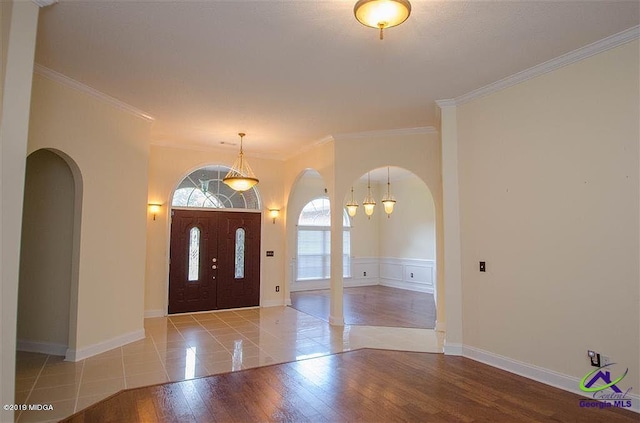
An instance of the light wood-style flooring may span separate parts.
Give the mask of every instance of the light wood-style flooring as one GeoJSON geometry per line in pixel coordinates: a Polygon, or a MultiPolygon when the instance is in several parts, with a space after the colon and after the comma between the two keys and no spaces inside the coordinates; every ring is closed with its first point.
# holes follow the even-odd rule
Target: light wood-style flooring
{"type": "MultiPolygon", "coordinates": [[[[435,328],[436,308],[433,294],[418,292],[377,285],[369,286],[344,288],[343,294],[344,314],[345,324],[352,325],[422,328],[431,329],[435,328]]],[[[300,291],[291,293],[292,307],[303,312],[319,318],[325,321],[329,321],[330,290],[314,290],[312,291],[300,291]]]]}
{"type": "Polygon", "coordinates": [[[69,423],[96,422],[263,422],[271,421],[306,422],[488,422],[638,422],[638,415],[630,411],[615,409],[584,408],[579,405],[584,398],[465,358],[432,354],[366,349],[186,381],[128,390],[117,394],[65,420],[69,423]]]}

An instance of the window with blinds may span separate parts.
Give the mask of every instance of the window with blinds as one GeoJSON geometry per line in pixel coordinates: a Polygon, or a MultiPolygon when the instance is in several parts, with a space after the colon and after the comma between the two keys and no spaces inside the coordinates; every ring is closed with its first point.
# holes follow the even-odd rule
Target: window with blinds
{"type": "MultiPolygon", "coordinates": [[[[297,281],[326,279],[330,278],[331,262],[331,252],[330,203],[327,198],[318,198],[307,203],[300,214],[298,222],[297,251],[297,281]]],[[[350,227],[348,215],[344,210],[343,223],[344,227],[343,238],[343,277],[351,277],[350,248],[350,227]]]]}

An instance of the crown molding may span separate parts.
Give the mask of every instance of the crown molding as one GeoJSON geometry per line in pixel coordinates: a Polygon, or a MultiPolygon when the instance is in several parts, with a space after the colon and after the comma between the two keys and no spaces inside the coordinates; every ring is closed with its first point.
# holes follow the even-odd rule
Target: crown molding
{"type": "Polygon", "coordinates": [[[457,103],[455,99],[443,99],[439,100],[436,100],[435,102],[438,106],[441,109],[445,107],[454,107],[458,104],[457,103]]]}
{"type": "Polygon", "coordinates": [[[149,121],[153,121],[156,119],[145,112],[93,88],[66,76],[53,70],[35,63],[34,72],[49,79],[87,94],[113,106],[121,110],[125,111],[138,117],[149,121]]]}
{"type": "Polygon", "coordinates": [[[414,135],[419,134],[437,134],[438,130],[432,126],[427,126],[425,127],[403,128],[399,129],[381,130],[361,132],[347,133],[336,134],[332,137],[335,139],[346,139],[367,138],[389,136],[414,135]]]}
{"type": "Polygon", "coordinates": [[[309,151],[316,147],[336,140],[334,138],[332,135],[329,135],[319,139],[308,145],[302,147],[291,154],[285,156],[284,160],[289,160],[299,155],[309,151]]]}
{"type": "MultiPolygon", "coordinates": [[[[183,144],[179,142],[153,140],[149,144],[152,146],[168,148],[173,148],[194,151],[212,153],[223,153],[233,156],[238,155],[239,147],[227,147],[229,148],[222,147],[203,145],[187,144],[183,144]]],[[[245,150],[244,153],[244,157],[250,158],[280,161],[286,161],[283,157],[275,154],[253,153],[248,154],[245,150]]]]}
{"type": "Polygon", "coordinates": [[[31,1],[39,7],[42,8],[53,5],[53,4],[58,3],[58,0],[33,0],[31,1]]]}
{"type": "Polygon", "coordinates": [[[435,102],[440,108],[450,106],[457,106],[488,95],[558,69],[600,53],[635,40],[640,38],[640,26],[635,26],[625,30],[547,61],[467,93],[453,99],[439,100],[435,102]]]}

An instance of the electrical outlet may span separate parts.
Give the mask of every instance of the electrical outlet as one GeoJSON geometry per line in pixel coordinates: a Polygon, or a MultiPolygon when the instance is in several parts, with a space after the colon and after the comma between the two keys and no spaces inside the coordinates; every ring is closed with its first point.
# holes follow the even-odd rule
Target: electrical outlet
{"type": "Polygon", "coordinates": [[[601,358],[600,354],[594,351],[590,350],[588,350],[588,355],[590,359],[591,363],[592,366],[596,367],[600,367],[601,365],[601,358]]]}
{"type": "Polygon", "coordinates": [[[280,290],[280,286],[276,286],[275,288],[275,292],[279,292],[280,290]]]}
{"type": "Polygon", "coordinates": [[[480,261],[479,264],[479,271],[482,272],[486,272],[486,262],[484,261],[480,261]]]}
{"type": "Polygon", "coordinates": [[[367,276],[367,272],[365,270],[363,273],[363,276],[367,277],[365,276],[367,276]]]}

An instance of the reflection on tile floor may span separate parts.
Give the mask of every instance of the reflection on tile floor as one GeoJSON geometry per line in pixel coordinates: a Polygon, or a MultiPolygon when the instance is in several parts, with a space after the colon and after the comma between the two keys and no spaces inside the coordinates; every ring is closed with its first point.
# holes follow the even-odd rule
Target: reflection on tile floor
{"type": "Polygon", "coordinates": [[[52,404],[53,410],[16,412],[17,422],[40,422],[57,421],[74,413],[123,389],[174,381],[315,357],[367,347],[411,351],[442,352],[442,336],[433,330],[421,329],[357,326],[334,327],[321,320],[288,307],[270,307],[145,319],[146,338],[75,363],[63,361],[63,357],[21,352],[17,352],[16,404],[52,404]]]}

